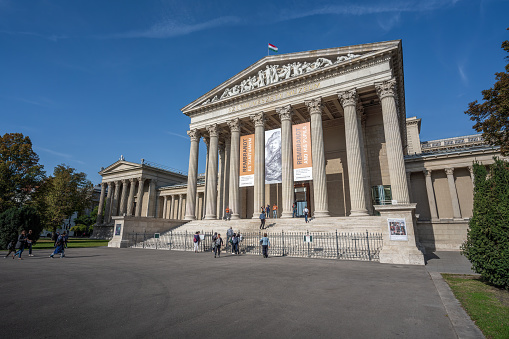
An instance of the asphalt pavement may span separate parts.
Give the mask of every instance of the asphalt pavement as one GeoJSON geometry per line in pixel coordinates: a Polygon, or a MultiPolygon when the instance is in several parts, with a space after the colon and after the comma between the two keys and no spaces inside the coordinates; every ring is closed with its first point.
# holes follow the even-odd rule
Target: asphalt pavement
{"type": "Polygon", "coordinates": [[[370,262],[274,257],[264,259],[260,256],[223,254],[220,258],[214,258],[211,253],[201,253],[140,249],[103,248],[68,249],[65,258],[48,258],[49,250],[34,251],[35,257],[24,256],[24,260],[0,259],[0,306],[3,312],[0,328],[0,338],[48,338],[60,336],[70,336],[78,338],[155,338],[194,337],[231,338],[235,337],[358,338],[456,338],[457,334],[428,270],[422,266],[392,265],[370,262]]]}

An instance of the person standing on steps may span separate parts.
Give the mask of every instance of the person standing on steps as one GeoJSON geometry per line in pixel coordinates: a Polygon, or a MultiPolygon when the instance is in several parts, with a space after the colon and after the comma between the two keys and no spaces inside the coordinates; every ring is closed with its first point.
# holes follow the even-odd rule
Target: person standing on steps
{"type": "Polygon", "coordinates": [[[263,258],[268,258],[268,247],[270,246],[270,242],[268,236],[267,238],[267,233],[264,233],[264,235],[260,240],[260,245],[262,246],[262,250],[263,258]]]}
{"type": "Polygon", "coordinates": [[[273,208],[273,218],[276,219],[277,217],[277,210],[278,208],[276,204],[274,204],[272,210],[273,208]]]}
{"type": "Polygon", "coordinates": [[[297,213],[297,206],[295,202],[294,202],[292,206],[293,214],[292,213],[292,218],[295,218],[297,213]]]}
{"type": "Polygon", "coordinates": [[[231,250],[232,254],[233,252],[233,247],[231,243],[231,240],[234,233],[232,227],[230,227],[227,231],[227,236],[226,249],[228,249],[228,246],[232,247],[231,250]]]}
{"type": "Polygon", "coordinates": [[[266,212],[266,218],[269,218],[270,216],[270,211],[271,209],[269,204],[267,204],[265,212],[266,212]]]}
{"type": "Polygon", "coordinates": [[[238,255],[239,253],[239,238],[237,234],[235,232],[232,237],[232,254],[238,255]]]}
{"type": "Polygon", "coordinates": [[[303,210],[304,216],[305,218],[305,222],[308,223],[308,217],[309,211],[307,207],[307,205],[303,210]]]}
{"type": "Polygon", "coordinates": [[[265,213],[262,212],[259,217],[261,221],[260,228],[260,229],[264,229],[265,227],[265,213]]]}
{"type": "Polygon", "coordinates": [[[194,249],[195,253],[198,253],[199,249],[200,240],[200,231],[197,231],[194,236],[193,240],[194,244],[194,249]]]}

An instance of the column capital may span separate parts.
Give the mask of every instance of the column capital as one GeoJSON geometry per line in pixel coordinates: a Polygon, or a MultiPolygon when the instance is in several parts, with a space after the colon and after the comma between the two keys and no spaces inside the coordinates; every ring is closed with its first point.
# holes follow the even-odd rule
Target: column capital
{"type": "Polygon", "coordinates": [[[432,170],[428,169],[424,169],[423,172],[424,173],[426,177],[431,177],[432,173],[432,170]]]}
{"type": "Polygon", "coordinates": [[[455,168],[450,167],[452,168],[446,168],[444,169],[447,175],[453,175],[454,169],[455,168]]]}
{"type": "Polygon", "coordinates": [[[218,137],[219,133],[219,131],[218,127],[216,123],[215,123],[206,127],[206,128],[209,133],[210,137],[218,137]]]}
{"type": "Polygon", "coordinates": [[[140,177],[137,178],[137,179],[139,183],[143,183],[146,179],[146,178],[140,176],[140,177]]]}
{"type": "Polygon", "coordinates": [[[263,111],[261,112],[250,115],[250,118],[253,122],[256,128],[257,127],[264,127],[266,121],[264,112],[263,111]]]}
{"type": "Polygon", "coordinates": [[[291,105],[287,105],[285,106],[284,106],[276,108],[276,112],[279,116],[281,121],[286,120],[291,120],[293,113],[293,111],[291,105]]]}
{"type": "Polygon", "coordinates": [[[136,178],[129,178],[128,181],[129,179],[130,183],[132,183],[136,181],[138,179],[136,178]]]}
{"type": "Polygon", "coordinates": [[[395,97],[396,89],[396,79],[392,78],[392,79],[385,81],[381,83],[375,83],[375,87],[377,94],[378,95],[380,99],[382,99],[386,97],[391,96],[395,97]]]}
{"type": "Polygon", "coordinates": [[[123,179],[121,180],[124,185],[126,185],[129,181],[129,179],[123,179]]]}
{"type": "Polygon", "coordinates": [[[352,90],[345,91],[343,92],[339,92],[338,95],[339,101],[342,107],[344,108],[348,106],[353,106],[357,105],[358,97],[358,95],[356,89],[352,89],[352,90]]]}
{"type": "Polygon", "coordinates": [[[188,136],[190,137],[191,141],[195,141],[195,142],[200,140],[201,134],[198,129],[195,129],[187,131],[188,136]]]}
{"type": "Polygon", "coordinates": [[[314,99],[305,101],[305,105],[307,106],[308,110],[311,115],[316,114],[322,114],[322,98],[320,97],[314,99]]]}
{"type": "Polygon", "coordinates": [[[107,181],[108,188],[111,188],[113,186],[114,182],[112,181],[108,182],[107,181]]]}
{"type": "Polygon", "coordinates": [[[227,121],[227,123],[232,133],[233,132],[240,132],[241,126],[242,128],[242,123],[239,118],[237,118],[227,121]]]}

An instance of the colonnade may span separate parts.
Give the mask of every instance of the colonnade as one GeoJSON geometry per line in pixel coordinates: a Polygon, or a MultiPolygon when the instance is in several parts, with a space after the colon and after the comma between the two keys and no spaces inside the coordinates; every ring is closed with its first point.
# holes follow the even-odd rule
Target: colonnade
{"type": "MultiPolygon", "coordinates": [[[[231,133],[221,136],[217,122],[207,126],[208,137],[204,137],[207,149],[204,201],[205,211],[205,219],[219,219],[227,205],[232,211],[232,219],[240,219],[239,171],[240,161],[240,134],[242,122],[238,117],[225,121],[231,133]]],[[[351,208],[350,216],[368,215],[368,202],[366,198],[366,179],[367,173],[364,148],[358,103],[358,95],[356,89],[336,93],[344,111],[351,208]]],[[[396,101],[396,79],[374,84],[381,103],[389,172],[393,199],[402,205],[410,202],[396,101]]],[[[318,97],[313,99],[304,101],[310,116],[311,133],[313,190],[314,201],[313,214],[317,218],[329,216],[326,170],[322,121],[322,98],[318,97]]],[[[282,161],[282,218],[290,218],[292,214],[292,205],[294,201],[293,160],[292,148],[292,119],[293,109],[290,104],[275,109],[281,121],[282,161]]],[[[258,218],[258,209],[265,204],[265,132],[266,112],[261,111],[249,116],[255,128],[254,188],[253,211],[253,218],[258,218]]],[[[196,217],[196,200],[197,170],[199,142],[202,131],[195,129],[188,132],[191,140],[185,219],[193,221],[196,217]]]]}

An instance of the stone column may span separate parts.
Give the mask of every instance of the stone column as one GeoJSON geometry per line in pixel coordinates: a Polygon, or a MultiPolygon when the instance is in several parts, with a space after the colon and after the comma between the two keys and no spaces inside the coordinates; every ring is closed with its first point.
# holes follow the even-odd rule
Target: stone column
{"type": "Polygon", "coordinates": [[[127,179],[123,179],[122,182],[122,191],[120,203],[120,210],[119,215],[122,216],[126,213],[126,209],[127,191],[128,181],[127,179]]]}
{"type": "Polygon", "coordinates": [[[105,195],[106,187],[106,183],[101,183],[101,188],[100,199],[98,208],[98,212],[96,220],[96,224],[99,225],[103,224],[102,223],[102,216],[104,209],[103,210],[104,204],[105,195]]]}
{"type": "Polygon", "coordinates": [[[432,171],[430,170],[424,170],[426,187],[430,212],[432,221],[438,220],[438,216],[437,209],[434,192],[433,184],[431,174],[432,176],[432,171]]]}
{"type": "Polygon", "coordinates": [[[399,126],[397,110],[395,97],[396,93],[396,80],[392,79],[379,84],[375,84],[376,91],[381,101],[387,156],[391,186],[392,198],[400,204],[409,204],[409,199],[408,186],[406,180],[405,168],[401,135],[399,126]]]}
{"type": "Polygon", "coordinates": [[[108,224],[110,222],[111,216],[111,203],[113,192],[112,194],[113,186],[113,182],[108,182],[107,185],[108,185],[108,189],[106,198],[105,215],[104,220],[104,224],[108,224]]]}
{"type": "Polygon", "coordinates": [[[181,194],[179,194],[178,205],[177,215],[177,219],[180,220],[182,219],[182,199],[183,195],[181,194]]]}
{"type": "Polygon", "coordinates": [[[217,172],[218,168],[218,129],[217,124],[213,124],[207,127],[210,137],[210,141],[208,161],[208,167],[207,171],[208,175],[207,182],[207,204],[205,220],[211,220],[216,219],[217,201],[217,182],[218,176],[217,172]]]}
{"type": "Polygon", "coordinates": [[[456,219],[461,219],[461,214],[459,202],[456,187],[453,173],[454,169],[455,168],[445,168],[445,171],[447,176],[449,189],[452,202],[453,214],[453,218],[456,219]]]}
{"type": "Polygon", "coordinates": [[[149,195],[147,213],[147,217],[155,217],[156,197],[156,187],[157,181],[154,179],[150,179],[149,188],[149,195]]]}
{"type": "Polygon", "coordinates": [[[163,203],[163,214],[162,218],[165,219],[167,218],[167,200],[168,202],[167,196],[162,197],[164,198],[163,203]]]}
{"type": "Polygon", "coordinates": [[[121,181],[120,180],[116,180],[118,181],[115,181],[115,190],[112,203],[112,216],[117,216],[118,214],[118,205],[119,199],[120,185],[121,181]]]}
{"type": "Polygon", "coordinates": [[[135,213],[136,217],[141,217],[142,206],[143,196],[144,183],[146,179],[141,177],[139,177],[138,180],[138,187],[137,198],[136,209],[135,213]]]}
{"type": "Polygon", "coordinates": [[[217,197],[217,219],[222,220],[224,212],[223,209],[224,208],[223,204],[224,194],[223,196],[224,190],[224,179],[225,157],[225,145],[223,141],[218,144],[219,162],[218,176],[217,197]]]}
{"type": "Polygon", "coordinates": [[[198,210],[199,202],[199,193],[197,192],[196,191],[195,207],[195,218],[198,219],[199,219],[199,208],[198,210]]]}
{"type": "Polygon", "coordinates": [[[230,163],[230,173],[229,196],[229,206],[232,211],[231,219],[240,219],[240,196],[239,192],[240,156],[240,134],[241,124],[240,120],[237,118],[227,122],[231,132],[231,149],[230,154],[231,158],[230,163]]]}
{"type": "Polygon", "coordinates": [[[225,138],[225,153],[224,157],[225,159],[223,172],[224,170],[223,181],[223,216],[225,211],[226,207],[230,207],[229,204],[229,191],[230,169],[230,162],[231,154],[230,156],[231,148],[231,140],[230,135],[226,135],[225,138]]]}
{"type": "Polygon", "coordinates": [[[473,166],[468,166],[468,168],[470,175],[472,183],[472,187],[475,188],[475,180],[474,180],[475,178],[473,168],[473,166]]]}
{"type": "Polygon", "coordinates": [[[349,182],[351,207],[350,216],[363,216],[368,215],[365,196],[364,177],[365,172],[363,168],[362,155],[364,151],[364,147],[361,143],[361,139],[359,121],[356,110],[358,97],[355,89],[345,92],[339,93],[338,97],[344,111],[345,135],[346,140],[347,162],[349,182]]]}
{"type": "Polygon", "coordinates": [[[281,218],[292,218],[293,214],[294,190],[293,152],[292,141],[292,119],[293,111],[290,105],[289,105],[275,109],[281,119],[281,131],[282,165],[282,209],[281,218]]]}
{"type": "Polygon", "coordinates": [[[196,199],[198,167],[199,144],[200,136],[199,130],[195,129],[187,132],[191,139],[190,152],[189,162],[188,177],[186,206],[186,211],[185,220],[195,220],[196,199]]]}
{"type": "Polygon", "coordinates": [[[174,218],[175,208],[174,209],[175,202],[175,195],[171,195],[171,199],[170,214],[170,219],[176,219],[174,218]]]}
{"type": "Polygon", "coordinates": [[[412,198],[412,194],[411,177],[411,172],[406,172],[406,176],[408,185],[409,199],[410,203],[413,199],[412,198]]]}
{"type": "Polygon", "coordinates": [[[265,125],[265,115],[263,111],[250,116],[250,119],[254,122],[255,128],[255,156],[254,179],[254,208],[253,219],[259,219],[260,207],[264,205],[265,201],[265,125]]]}
{"type": "Polygon", "coordinates": [[[204,217],[206,214],[206,202],[208,182],[208,169],[209,155],[209,151],[210,139],[203,137],[203,140],[206,146],[206,159],[205,176],[204,189],[204,193],[202,207],[202,216],[204,217]]]}
{"type": "Polygon", "coordinates": [[[326,178],[325,160],[323,134],[322,121],[322,106],[321,97],[305,102],[311,117],[311,125],[312,159],[313,192],[314,196],[314,218],[329,217],[328,204],[328,198],[326,178]]]}
{"type": "Polygon", "coordinates": [[[128,216],[132,216],[133,214],[133,207],[135,191],[136,182],[136,178],[131,178],[129,179],[130,183],[129,198],[128,198],[126,215],[128,216]]]}

